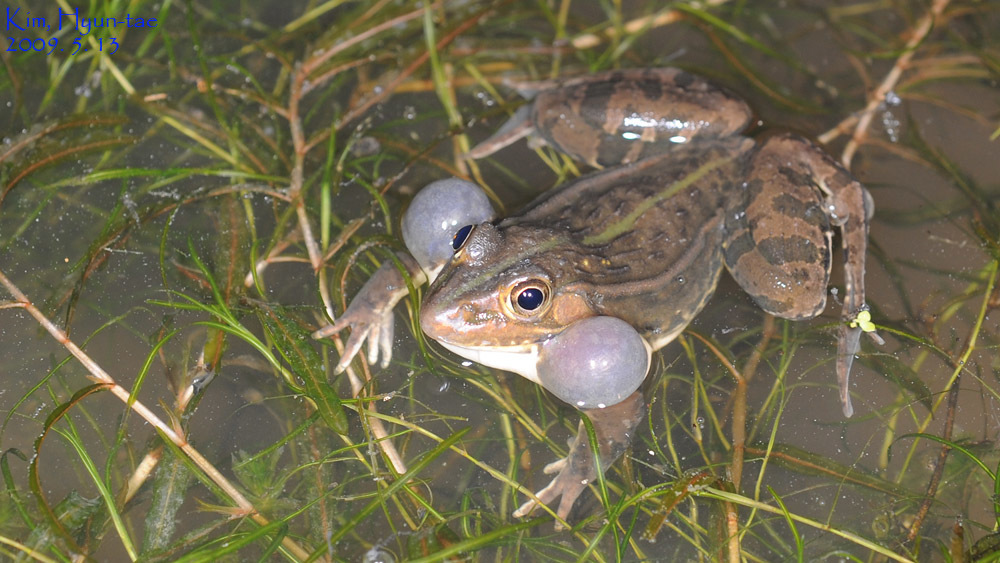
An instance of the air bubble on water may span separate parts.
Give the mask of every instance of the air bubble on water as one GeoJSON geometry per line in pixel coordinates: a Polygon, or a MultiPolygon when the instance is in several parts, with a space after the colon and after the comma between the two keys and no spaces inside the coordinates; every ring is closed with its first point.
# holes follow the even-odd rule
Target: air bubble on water
{"type": "Polygon", "coordinates": [[[894,92],[890,91],[885,96],[880,106],[881,112],[881,123],[890,141],[894,143],[898,142],[900,135],[901,122],[893,113],[889,108],[897,107],[901,105],[902,101],[900,96],[894,92]]]}
{"type": "Polygon", "coordinates": [[[496,105],[496,101],[488,92],[480,90],[475,93],[475,96],[477,99],[483,106],[488,108],[496,105]]]}
{"type": "Polygon", "coordinates": [[[881,117],[882,125],[889,139],[893,143],[899,142],[901,122],[892,112],[887,109],[882,112],[881,117]]]}
{"type": "Polygon", "coordinates": [[[417,113],[415,107],[411,105],[406,105],[403,110],[403,118],[407,120],[412,120],[417,117],[417,113]]]}

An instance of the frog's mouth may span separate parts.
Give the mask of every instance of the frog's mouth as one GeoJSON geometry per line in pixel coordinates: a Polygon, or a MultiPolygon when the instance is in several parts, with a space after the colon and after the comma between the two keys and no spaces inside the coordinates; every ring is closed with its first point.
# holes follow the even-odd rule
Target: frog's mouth
{"type": "Polygon", "coordinates": [[[536,383],[541,384],[538,376],[537,367],[540,344],[531,344],[516,346],[488,346],[480,347],[460,346],[439,341],[442,346],[456,354],[471,361],[490,367],[516,373],[536,383]]]}

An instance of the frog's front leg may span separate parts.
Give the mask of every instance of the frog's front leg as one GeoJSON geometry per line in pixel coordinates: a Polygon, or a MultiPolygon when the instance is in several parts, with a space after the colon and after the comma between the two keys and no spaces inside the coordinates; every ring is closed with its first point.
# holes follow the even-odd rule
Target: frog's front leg
{"type": "MultiPolygon", "coordinates": [[[[409,292],[402,272],[393,261],[386,261],[371,277],[354,298],[344,313],[331,324],[313,333],[313,338],[319,339],[331,336],[348,327],[352,330],[334,372],[339,374],[347,367],[360,350],[365,341],[369,342],[368,363],[375,364],[381,355],[381,367],[387,367],[391,359],[394,326],[393,309],[409,292]]],[[[414,286],[421,285],[427,281],[427,275],[415,259],[400,251],[396,256],[408,273],[414,286]]]]}
{"type": "MultiPolygon", "coordinates": [[[[557,474],[550,483],[536,494],[537,500],[533,499],[525,503],[514,513],[514,517],[523,517],[532,512],[540,503],[548,505],[557,498],[561,498],[556,513],[562,520],[566,520],[576,500],[582,492],[598,475],[598,466],[594,458],[585,424],[581,420],[576,437],[571,441],[568,456],[545,467],[544,474],[557,474]]],[[[610,407],[582,410],[592,423],[600,450],[599,454],[600,470],[604,470],[626,450],[639,423],[645,417],[646,409],[642,392],[636,391],[623,401],[610,407]]]]}
{"type": "MultiPolygon", "coordinates": [[[[495,213],[485,193],[476,184],[456,178],[435,181],[422,189],[414,198],[402,221],[402,235],[410,254],[400,252],[396,255],[415,287],[427,282],[432,282],[453,254],[453,238],[463,226],[477,224],[493,217],[495,213]]],[[[393,309],[408,292],[403,272],[390,260],[382,265],[355,296],[345,313],[328,326],[316,331],[312,336],[318,339],[331,336],[346,328],[351,328],[351,334],[335,370],[336,374],[343,371],[360,350],[365,340],[369,341],[369,363],[375,363],[381,354],[383,368],[388,366],[391,357],[394,329],[393,309]]]]}
{"type": "MultiPolygon", "coordinates": [[[[844,321],[853,321],[865,307],[864,273],[869,220],[873,212],[872,200],[864,187],[820,148],[803,138],[787,134],[768,138],[749,155],[742,199],[734,204],[726,220],[725,262],[733,276],[763,310],[773,315],[795,320],[813,318],[824,310],[831,262],[832,227],[841,230],[844,253],[845,291],[842,315],[844,321]]],[[[851,327],[845,322],[839,330],[837,372],[843,410],[847,417],[853,413],[849,393],[849,374],[862,329],[855,321],[851,327]]]]}

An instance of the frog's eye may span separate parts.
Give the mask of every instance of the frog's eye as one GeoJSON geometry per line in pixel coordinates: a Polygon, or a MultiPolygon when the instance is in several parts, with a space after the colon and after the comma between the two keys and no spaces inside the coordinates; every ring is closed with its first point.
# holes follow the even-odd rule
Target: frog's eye
{"type": "Polygon", "coordinates": [[[469,238],[474,226],[472,225],[466,225],[459,229],[454,236],[452,242],[452,249],[456,252],[462,249],[469,238]]]}
{"type": "Polygon", "coordinates": [[[514,311],[520,315],[531,316],[540,310],[547,300],[549,293],[549,288],[547,284],[539,280],[530,280],[517,284],[511,292],[511,304],[514,311]]]}

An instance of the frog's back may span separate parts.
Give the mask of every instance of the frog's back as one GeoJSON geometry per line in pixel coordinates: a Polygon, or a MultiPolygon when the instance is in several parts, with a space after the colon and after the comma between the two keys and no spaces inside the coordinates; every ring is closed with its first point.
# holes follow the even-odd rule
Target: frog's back
{"type": "Polygon", "coordinates": [[[551,230],[554,234],[565,235],[569,242],[554,250],[545,262],[552,276],[561,280],[563,289],[585,294],[596,312],[621,318],[638,328],[656,349],[670,341],[698,313],[714,289],[722,266],[723,212],[741,188],[732,182],[753,142],[737,137],[730,139],[680,147],[669,154],[646,159],[632,165],[595,173],[545,194],[518,215],[501,222],[501,228],[525,227],[551,230]]]}

